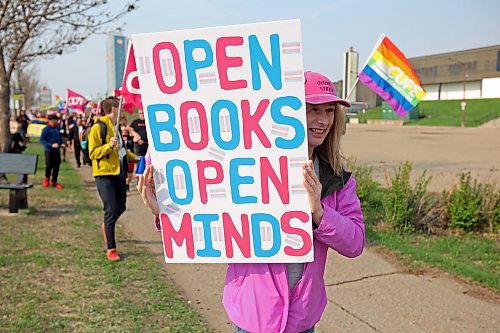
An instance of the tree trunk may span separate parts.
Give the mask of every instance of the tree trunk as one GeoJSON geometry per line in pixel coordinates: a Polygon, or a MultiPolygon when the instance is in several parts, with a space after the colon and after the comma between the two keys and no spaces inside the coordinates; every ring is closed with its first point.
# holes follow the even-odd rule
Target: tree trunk
{"type": "Polygon", "coordinates": [[[9,104],[10,100],[10,83],[7,76],[5,72],[2,72],[0,65],[0,152],[6,152],[9,150],[10,142],[10,128],[9,124],[10,120],[10,108],[9,104]]]}

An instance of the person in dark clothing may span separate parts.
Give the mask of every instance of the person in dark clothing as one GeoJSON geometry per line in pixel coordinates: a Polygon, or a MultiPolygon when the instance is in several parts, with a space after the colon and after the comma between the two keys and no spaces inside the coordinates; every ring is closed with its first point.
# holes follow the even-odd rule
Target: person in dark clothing
{"type": "MultiPolygon", "coordinates": [[[[22,129],[21,126],[17,120],[11,120],[9,126],[10,124],[10,143],[7,149],[7,153],[21,153],[26,149],[25,138],[21,133],[22,129]]],[[[9,182],[5,173],[0,173],[0,184],[4,183],[4,184],[9,182]]]]}
{"type": "Polygon", "coordinates": [[[68,145],[69,145],[74,148],[73,149],[78,169],[79,168],[81,167],[81,155],[82,149],[80,139],[82,133],[85,129],[85,126],[83,124],[82,118],[78,117],[76,120],[76,124],[70,128],[69,132],[68,141],[68,145]]]}
{"type": "Polygon", "coordinates": [[[58,175],[61,162],[60,148],[65,146],[60,135],[58,124],[58,118],[55,114],[48,116],[48,123],[41,132],[40,141],[44,147],[46,168],[45,173],[45,178],[43,182],[43,187],[48,187],[50,184],[57,189],[61,189],[64,187],[57,182],[58,175]]]}
{"type": "Polygon", "coordinates": [[[132,134],[137,137],[137,142],[135,142],[135,154],[141,156],[145,156],[148,148],[148,143],[144,113],[141,109],[139,112],[139,118],[133,121],[130,126],[132,129],[138,136],[133,133],[132,134]]]}
{"type": "Polygon", "coordinates": [[[21,110],[19,116],[15,119],[19,122],[20,126],[19,130],[18,130],[24,141],[26,139],[27,131],[29,123],[30,122],[29,119],[24,110],[21,110]]]}
{"type": "Polygon", "coordinates": [[[20,121],[16,120],[10,122],[10,146],[8,150],[9,153],[22,153],[26,148],[24,135],[23,137],[22,133],[22,125],[18,122],[20,121]]]}
{"type": "Polygon", "coordinates": [[[59,132],[62,140],[64,144],[61,148],[62,158],[63,161],[66,161],[66,148],[65,144],[67,143],[68,137],[68,118],[66,114],[62,114],[59,118],[60,118],[59,123],[59,132]]]}
{"type": "MultiPolygon", "coordinates": [[[[130,135],[129,130],[127,125],[121,125],[120,128],[121,135],[123,142],[123,144],[126,150],[131,152],[134,151],[134,146],[133,137],[130,135]]],[[[124,165],[127,172],[126,183],[127,193],[130,189],[130,184],[132,180],[134,169],[135,164],[133,160],[130,160],[126,158],[126,164],[124,160],[124,165]]]]}

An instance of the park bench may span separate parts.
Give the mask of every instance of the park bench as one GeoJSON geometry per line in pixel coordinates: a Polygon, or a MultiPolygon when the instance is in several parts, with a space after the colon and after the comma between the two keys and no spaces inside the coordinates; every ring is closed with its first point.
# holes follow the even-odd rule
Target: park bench
{"type": "Polygon", "coordinates": [[[17,213],[19,209],[24,209],[28,208],[27,191],[28,189],[33,187],[33,184],[28,184],[28,175],[36,173],[38,158],[39,155],[6,153],[0,153],[0,174],[16,174],[17,178],[15,183],[6,182],[0,182],[0,189],[6,189],[10,190],[9,201],[9,213],[17,213]]]}

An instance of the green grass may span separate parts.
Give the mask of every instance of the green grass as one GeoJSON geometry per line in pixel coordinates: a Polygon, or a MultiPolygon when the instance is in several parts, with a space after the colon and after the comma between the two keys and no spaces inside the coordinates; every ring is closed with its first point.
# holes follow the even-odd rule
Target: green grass
{"type": "Polygon", "coordinates": [[[372,224],[367,224],[366,229],[367,239],[371,242],[386,248],[393,253],[407,265],[414,268],[430,265],[469,281],[473,281],[500,292],[500,273],[499,269],[500,257],[500,250],[499,241],[478,235],[471,234],[460,236],[437,236],[413,234],[404,236],[394,232],[377,230],[372,224]]]}
{"type": "MultiPolygon", "coordinates": [[[[448,100],[446,101],[422,101],[418,106],[421,118],[418,120],[405,121],[405,125],[442,126],[452,126],[456,127],[461,126],[461,116],[462,112],[460,106],[461,100],[448,100]]],[[[471,127],[478,126],[496,118],[500,117],[500,99],[468,99],[465,114],[465,127],[471,127]]],[[[382,119],[381,106],[369,110],[364,114],[359,115],[360,122],[365,123],[369,119],[382,119]]]]}
{"type": "MultiPolygon", "coordinates": [[[[199,315],[179,296],[178,292],[168,280],[155,258],[143,248],[124,241],[120,245],[123,252],[129,254],[123,262],[115,263],[107,261],[104,256],[105,250],[100,229],[102,210],[99,199],[84,190],[82,182],[75,171],[66,162],[61,165],[60,182],[65,186],[64,190],[40,187],[44,173],[44,162],[43,153],[39,144],[30,142],[27,153],[38,153],[40,157],[37,175],[29,177],[36,185],[28,194],[30,210],[16,216],[2,216],[0,226],[0,293],[2,300],[0,311],[0,332],[209,332],[199,315]]],[[[8,191],[0,191],[0,210],[6,213],[8,205],[8,191]]],[[[123,240],[125,236],[118,227],[118,238],[123,240]]]]}

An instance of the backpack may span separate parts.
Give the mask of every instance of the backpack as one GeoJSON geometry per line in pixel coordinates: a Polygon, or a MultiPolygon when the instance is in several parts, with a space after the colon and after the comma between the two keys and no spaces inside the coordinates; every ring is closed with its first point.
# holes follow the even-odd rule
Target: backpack
{"type": "MultiPolygon", "coordinates": [[[[88,137],[90,131],[93,126],[90,126],[80,133],[80,142],[83,153],[84,159],[89,156],[88,137]]],[[[106,124],[100,121],[96,121],[100,126],[102,142],[101,145],[103,145],[106,143],[107,129],[106,124]]],[[[89,161],[84,161],[90,164],[91,162],[90,158],[89,157],[89,161]]]]}

